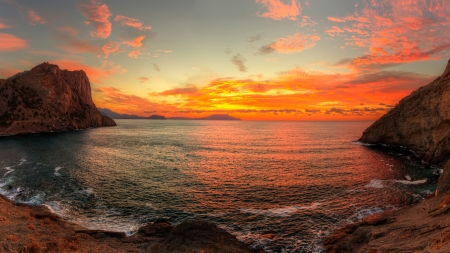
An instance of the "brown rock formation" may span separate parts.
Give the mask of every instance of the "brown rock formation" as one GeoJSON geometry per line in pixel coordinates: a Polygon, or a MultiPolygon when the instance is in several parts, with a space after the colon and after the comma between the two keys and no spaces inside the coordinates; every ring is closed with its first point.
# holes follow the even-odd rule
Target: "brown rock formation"
{"type": "Polygon", "coordinates": [[[397,146],[404,146],[417,153],[422,159],[431,164],[444,165],[443,173],[439,179],[435,196],[419,204],[412,207],[368,217],[357,223],[348,225],[325,239],[324,245],[327,252],[422,252],[450,252],[450,190],[450,60],[444,73],[431,83],[419,89],[403,99],[396,107],[365,130],[360,140],[367,143],[380,143],[397,146]]]}
{"type": "Polygon", "coordinates": [[[188,221],[176,226],[161,221],[147,224],[139,229],[138,233],[130,237],[126,237],[124,233],[98,230],[89,230],[69,222],[50,212],[44,206],[31,206],[13,203],[0,195],[0,252],[98,252],[113,253],[138,252],[161,253],[172,252],[195,253],[248,253],[252,252],[250,247],[239,241],[231,234],[211,223],[200,221],[188,221]]]}
{"type": "Polygon", "coordinates": [[[432,164],[444,164],[450,157],[450,60],[443,74],[429,84],[420,88],[401,100],[398,105],[364,131],[363,135],[360,139],[361,142],[378,144],[376,143],[380,143],[397,146],[403,146],[414,151],[426,162],[432,164]]]}
{"type": "Polygon", "coordinates": [[[7,79],[0,80],[0,135],[9,135],[29,133],[83,129],[91,127],[112,126],[116,125],[112,119],[101,115],[92,100],[90,83],[84,71],[76,71],[60,70],[58,66],[47,63],[42,63],[29,71],[25,71],[7,79]]]}

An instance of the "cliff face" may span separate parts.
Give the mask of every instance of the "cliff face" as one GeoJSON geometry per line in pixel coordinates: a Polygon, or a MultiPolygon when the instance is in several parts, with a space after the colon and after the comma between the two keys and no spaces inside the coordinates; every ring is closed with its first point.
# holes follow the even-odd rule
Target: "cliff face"
{"type": "Polygon", "coordinates": [[[43,63],[30,70],[18,74],[5,80],[0,80],[0,135],[8,135],[54,131],[62,131],[89,128],[90,127],[113,126],[117,125],[114,121],[108,117],[101,115],[92,100],[90,83],[84,71],[76,71],[60,70],[58,66],[47,63],[43,63]]]}
{"type": "Polygon", "coordinates": [[[398,146],[404,146],[414,151],[427,163],[443,165],[450,157],[450,60],[444,72],[444,73],[428,85],[422,87],[400,101],[398,105],[364,131],[363,135],[359,141],[367,143],[380,143],[398,146]]]}
{"type": "Polygon", "coordinates": [[[365,131],[359,141],[370,143],[381,143],[399,146],[404,146],[414,151],[425,161],[433,164],[444,165],[443,172],[439,179],[435,196],[413,207],[367,217],[358,223],[350,224],[338,230],[324,240],[324,245],[327,252],[450,252],[450,195],[450,60],[444,73],[434,81],[401,100],[399,104],[365,131]]]}

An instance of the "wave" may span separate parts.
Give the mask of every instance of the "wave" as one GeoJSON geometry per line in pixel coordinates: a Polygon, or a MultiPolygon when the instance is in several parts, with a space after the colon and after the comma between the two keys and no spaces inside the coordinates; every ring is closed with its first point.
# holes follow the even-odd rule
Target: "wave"
{"type": "Polygon", "coordinates": [[[367,147],[371,146],[375,146],[378,144],[373,144],[365,143],[358,141],[352,141],[352,144],[356,145],[367,146],[367,147]]]}
{"type": "Polygon", "coordinates": [[[290,206],[286,207],[269,209],[265,210],[257,209],[239,209],[241,212],[255,214],[267,216],[286,217],[291,215],[296,212],[300,210],[309,210],[314,209],[321,205],[321,203],[313,203],[312,205],[308,206],[290,206]]]}
{"type": "Polygon", "coordinates": [[[58,176],[62,176],[61,175],[59,172],[60,169],[61,171],[62,167],[58,166],[55,168],[55,170],[54,175],[58,176]]]}

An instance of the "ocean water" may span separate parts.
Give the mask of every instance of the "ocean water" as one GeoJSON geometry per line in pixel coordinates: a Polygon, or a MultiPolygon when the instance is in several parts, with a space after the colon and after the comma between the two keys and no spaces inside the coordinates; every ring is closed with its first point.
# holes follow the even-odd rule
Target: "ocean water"
{"type": "Polygon", "coordinates": [[[124,231],[132,235],[140,225],[162,217],[175,225],[185,220],[198,218],[214,222],[254,247],[263,248],[268,252],[322,252],[321,243],[324,237],[340,226],[371,214],[397,208],[423,199],[425,195],[434,192],[437,179],[430,169],[426,169],[408,153],[354,142],[372,122],[278,122],[234,121],[117,120],[118,127],[90,129],[81,131],[6,137],[0,138],[0,193],[14,200],[31,204],[45,204],[57,213],[88,228],[124,231]]]}

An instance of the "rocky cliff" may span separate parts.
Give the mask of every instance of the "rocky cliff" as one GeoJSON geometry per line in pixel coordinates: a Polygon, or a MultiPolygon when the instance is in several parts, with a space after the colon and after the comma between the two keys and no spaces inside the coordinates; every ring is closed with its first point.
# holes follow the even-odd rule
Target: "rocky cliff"
{"type": "Polygon", "coordinates": [[[62,70],[56,65],[47,63],[43,63],[29,70],[17,74],[7,79],[0,79],[0,135],[8,135],[56,131],[63,131],[105,126],[114,126],[117,124],[113,120],[106,116],[101,115],[92,100],[90,82],[84,71],[74,71],[62,70]]]}
{"type": "Polygon", "coordinates": [[[400,101],[398,105],[368,128],[360,139],[361,142],[378,144],[379,143],[397,146],[403,146],[417,153],[422,159],[430,164],[443,165],[443,173],[439,179],[435,196],[415,206],[387,213],[378,214],[365,218],[359,222],[345,226],[325,239],[324,244],[326,252],[450,252],[450,191],[450,60],[443,74],[429,84],[422,87],[400,101]]]}
{"type": "Polygon", "coordinates": [[[370,143],[380,143],[397,146],[403,146],[414,151],[427,163],[442,165],[450,158],[450,60],[443,74],[429,84],[420,88],[401,100],[398,105],[364,131],[363,135],[360,139],[361,142],[370,143]]]}

